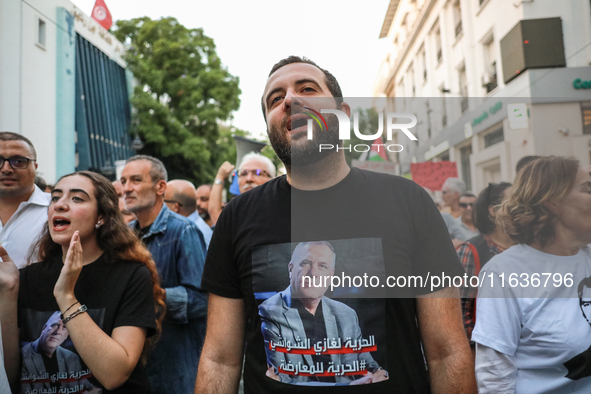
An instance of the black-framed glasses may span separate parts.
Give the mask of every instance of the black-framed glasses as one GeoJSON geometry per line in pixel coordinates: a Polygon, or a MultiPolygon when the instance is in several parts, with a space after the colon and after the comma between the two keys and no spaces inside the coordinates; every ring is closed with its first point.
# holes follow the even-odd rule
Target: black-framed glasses
{"type": "Polygon", "coordinates": [[[165,203],[176,203],[180,206],[181,206],[182,208],[183,204],[175,200],[164,200],[165,203]]]}
{"type": "Polygon", "coordinates": [[[260,169],[256,169],[250,170],[245,169],[238,172],[238,174],[239,177],[244,177],[248,176],[249,173],[251,173],[256,176],[265,176],[270,178],[271,177],[269,173],[264,170],[260,169]]]}
{"type": "Polygon", "coordinates": [[[4,162],[8,162],[12,168],[13,169],[26,169],[28,166],[30,161],[35,161],[35,159],[31,159],[21,156],[14,156],[7,158],[1,157],[0,155],[0,168],[1,170],[4,166],[4,162]]]}
{"type": "Polygon", "coordinates": [[[474,203],[459,203],[459,206],[462,208],[467,208],[468,206],[473,207],[474,205],[474,203]]]}

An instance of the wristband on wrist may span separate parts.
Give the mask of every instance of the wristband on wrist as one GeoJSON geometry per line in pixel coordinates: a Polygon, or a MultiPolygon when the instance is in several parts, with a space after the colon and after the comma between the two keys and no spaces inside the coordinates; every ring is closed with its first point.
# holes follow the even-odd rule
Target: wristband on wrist
{"type": "Polygon", "coordinates": [[[213,183],[217,185],[222,185],[224,184],[224,180],[218,179],[220,178],[215,178],[214,182],[213,183]]]}
{"type": "Polygon", "coordinates": [[[73,306],[79,303],[77,300],[76,302],[69,306],[64,312],[60,314],[60,319],[63,320],[64,318],[64,314],[68,312],[73,306]]]}
{"type": "Polygon", "coordinates": [[[63,318],[62,322],[64,325],[77,316],[87,311],[87,309],[86,305],[81,305],[77,310],[70,315],[64,319],[63,318]]]}

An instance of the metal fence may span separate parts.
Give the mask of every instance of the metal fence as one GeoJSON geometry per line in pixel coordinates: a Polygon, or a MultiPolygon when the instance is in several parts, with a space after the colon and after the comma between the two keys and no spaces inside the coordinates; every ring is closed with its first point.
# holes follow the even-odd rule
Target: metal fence
{"type": "Polygon", "coordinates": [[[99,172],[108,177],[113,178],[115,171],[115,161],[130,158],[134,153],[131,144],[131,139],[128,131],[131,121],[131,111],[126,80],[125,70],[97,48],[78,34],[76,40],[76,122],[77,140],[76,144],[77,160],[77,170],[90,170],[99,172]]]}

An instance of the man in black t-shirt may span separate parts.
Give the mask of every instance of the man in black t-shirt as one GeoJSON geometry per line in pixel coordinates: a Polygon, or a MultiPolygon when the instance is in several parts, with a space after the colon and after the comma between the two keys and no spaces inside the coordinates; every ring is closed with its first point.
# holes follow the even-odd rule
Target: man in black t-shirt
{"type": "MultiPolygon", "coordinates": [[[[432,275],[462,276],[463,272],[441,216],[424,190],[406,179],[352,169],[347,166],[343,150],[319,151],[320,144],[339,145],[336,116],[326,114],[322,122],[312,123],[314,139],[308,140],[306,123],[324,109],[337,109],[350,116],[350,106],[342,101],[342,94],[335,77],[308,60],[290,56],[277,64],[271,70],[262,101],[262,105],[271,144],[287,169],[287,176],[279,177],[233,199],[223,211],[216,226],[205,265],[202,287],[210,292],[207,334],[202,354],[196,386],[196,393],[237,393],[244,346],[246,340],[246,362],[244,368],[244,393],[320,393],[355,392],[340,386],[355,384],[356,380],[342,383],[335,378],[355,374],[357,364],[351,363],[337,367],[339,350],[310,349],[303,341],[303,337],[286,328],[295,326],[304,314],[308,326],[316,323],[298,307],[298,314],[272,323],[284,336],[278,339],[300,344],[287,350],[297,354],[331,357],[330,370],[317,374],[310,371],[314,360],[300,361],[295,370],[289,372],[290,382],[278,382],[269,372],[266,354],[267,349],[261,329],[263,322],[258,313],[260,304],[285,290],[291,284],[284,268],[292,247],[299,242],[331,240],[340,263],[336,265],[342,274],[373,272],[424,279],[432,275]],[[299,376],[312,376],[320,378],[312,382],[299,376]],[[364,211],[358,207],[381,208],[364,211]]],[[[389,373],[389,379],[363,386],[359,391],[365,393],[415,392],[456,393],[477,392],[470,350],[463,329],[458,291],[454,288],[413,288],[403,293],[415,298],[372,298],[367,287],[354,285],[332,293],[331,299],[338,297],[358,315],[350,314],[347,330],[359,325],[364,337],[376,337],[371,356],[389,373]]],[[[325,331],[314,329],[314,336],[323,336],[325,331]]],[[[326,337],[313,339],[332,341],[327,331],[326,337]]]]}

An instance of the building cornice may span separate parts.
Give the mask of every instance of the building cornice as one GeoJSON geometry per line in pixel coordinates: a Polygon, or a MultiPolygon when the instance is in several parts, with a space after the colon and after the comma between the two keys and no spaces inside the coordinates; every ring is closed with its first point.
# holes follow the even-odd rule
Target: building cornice
{"type": "Polygon", "coordinates": [[[425,24],[437,0],[427,0],[427,2],[421,11],[418,17],[418,22],[414,24],[408,39],[406,40],[402,49],[397,57],[386,81],[385,87],[391,86],[394,82],[393,80],[414,44],[419,33],[425,24]]]}
{"type": "Polygon", "coordinates": [[[390,0],[388,8],[381,30],[379,38],[383,38],[387,37],[397,9],[400,2],[400,0],[390,0]]]}

